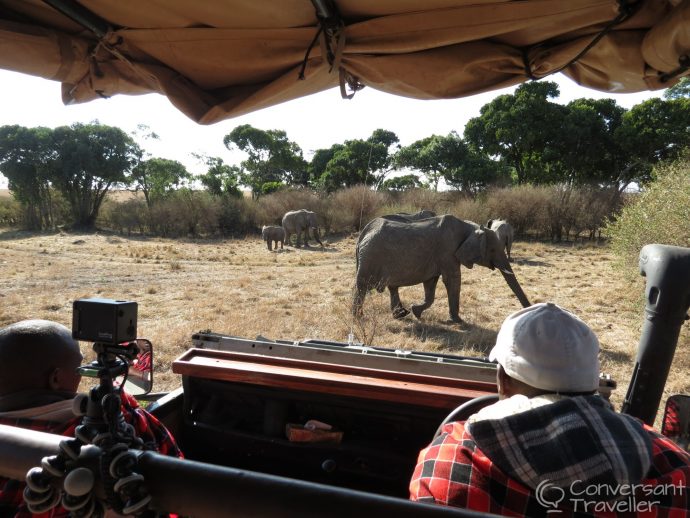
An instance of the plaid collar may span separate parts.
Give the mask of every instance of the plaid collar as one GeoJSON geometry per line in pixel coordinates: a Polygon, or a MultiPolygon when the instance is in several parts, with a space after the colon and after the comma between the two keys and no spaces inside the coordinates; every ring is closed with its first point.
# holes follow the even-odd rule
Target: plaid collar
{"type": "Polygon", "coordinates": [[[644,478],[651,465],[652,446],[650,438],[639,421],[629,416],[612,412],[608,404],[598,396],[580,396],[565,398],[499,419],[484,419],[468,423],[468,429],[480,449],[507,475],[533,489],[547,478],[555,486],[566,489],[573,481],[580,480],[584,485],[605,484],[612,486],[637,483],[644,478]]]}

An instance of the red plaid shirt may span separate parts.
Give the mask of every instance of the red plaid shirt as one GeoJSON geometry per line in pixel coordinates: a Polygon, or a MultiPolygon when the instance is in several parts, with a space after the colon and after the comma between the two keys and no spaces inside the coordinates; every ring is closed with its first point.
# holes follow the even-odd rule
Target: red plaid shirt
{"type": "MultiPolygon", "coordinates": [[[[428,447],[421,451],[410,485],[410,500],[460,507],[471,510],[509,516],[547,516],[548,510],[551,517],[591,516],[606,517],[647,515],[660,518],[665,517],[673,518],[690,516],[690,456],[672,441],[645,426],[652,439],[652,465],[647,476],[639,485],[649,488],[665,485],[677,487],[678,491],[664,491],[664,495],[647,495],[641,487],[635,494],[635,502],[656,502],[646,513],[618,513],[609,511],[575,512],[568,507],[548,508],[538,502],[534,491],[519,482],[508,477],[477,447],[471,435],[465,428],[465,423],[455,422],[445,426],[441,435],[428,447]]],[[[646,509],[644,504],[636,509],[646,509]]]]}
{"type": "MultiPolygon", "coordinates": [[[[182,453],[171,434],[159,420],[141,408],[135,398],[123,392],[122,399],[122,410],[125,420],[135,428],[137,436],[144,440],[144,449],[156,451],[165,455],[183,458],[182,453]]],[[[18,518],[38,517],[43,518],[60,518],[69,516],[68,512],[59,506],[49,512],[38,515],[33,515],[26,509],[23,499],[24,482],[0,478],[0,517],[5,518],[11,516],[18,518]]],[[[75,429],[81,422],[81,417],[77,417],[66,423],[62,423],[29,419],[6,419],[0,418],[0,424],[14,426],[39,431],[73,437],[75,429]]]]}

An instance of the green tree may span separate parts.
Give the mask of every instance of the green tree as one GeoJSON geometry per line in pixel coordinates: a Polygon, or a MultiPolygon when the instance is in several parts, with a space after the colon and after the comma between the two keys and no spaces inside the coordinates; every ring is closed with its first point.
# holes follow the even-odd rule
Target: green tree
{"type": "Polygon", "coordinates": [[[116,185],[127,185],[131,182],[130,171],[138,163],[142,153],[138,145],[121,129],[104,125],[95,122],[88,124],[77,123],[70,126],[57,127],[54,131],[56,157],[50,165],[50,176],[53,186],[62,193],[70,205],[75,225],[81,228],[90,229],[94,227],[98,212],[105,197],[110,188],[116,185]]]}
{"type": "Polygon", "coordinates": [[[132,171],[131,179],[136,190],[142,190],[148,207],[150,208],[155,201],[162,199],[165,195],[184,184],[184,183],[192,177],[183,164],[177,161],[161,158],[152,158],[141,162],[134,167],[132,171]]]}
{"type": "Polygon", "coordinates": [[[663,161],[673,160],[680,156],[690,144],[690,98],[682,98],[667,100],[652,98],[635,106],[624,115],[621,126],[615,131],[615,138],[626,160],[619,166],[617,182],[621,191],[633,182],[643,184],[650,181],[653,167],[663,161]]]}
{"type": "Polygon", "coordinates": [[[309,185],[309,176],[307,163],[304,159],[302,151],[298,145],[288,139],[286,133],[281,130],[263,130],[255,128],[250,125],[236,126],[223,140],[225,147],[232,151],[233,146],[247,154],[248,158],[240,164],[244,172],[243,183],[250,187],[254,197],[260,196],[264,183],[281,182],[290,185],[309,185]]]}
{"type": "Polygon", "coordinates": [[[557,83],[545,81],[523,83],[512,95],[501,95],[481,108],[479,117],[472,118],[465,127],[464,138],[476,150],[491,157],[499,157],[514,170],[518,185],[528,182],[540,183],[553,165],[548,160],[557,155],[555,151],[562,136],[562,121],[565,115],[566,108],[548,100],[559,96],[557,83]]]}
{"type": "Polygon", "coordinates": [[[54,224],[52,209],[52,199],[49,170],[48,166],[54,158],[55,153],[52,138],[52,130],[42,127],[30,128],[15,125],[0,127],[0,171],[8,178],[8,186],[14,197],[23,207],[25,211],[25,222],[28,228],[36,230],[51,228],[54,224]]]}
{"type": "Polygon", "coordinates": [[[425,185],[416,174],[409,174],[386,179],[381,185],[381,190],[404,191],[417,188],[424,188],[425,185]]]}
{"type": "Polygon", "coordinates": [[[488,185],[497,181],[504,169],[497,163],[470,148],[457,133],[453,131],[445,136],[433,135],[415,142],[400,149],[396,155],[394,160],[397,167],[417,170],[423,173],[436,192],[442,178],[450,185],[457,189],[474,194],[488,185]]]}
{"type": "Polygon", "coordinates": [[[548,161],[552,165],[553,181],[574,185],[595,184],[617,187],[617,178],[619,169],[624,166],[625,154],[615,138],[616,132],[621,126],[626,109],[620,106],[612,99],[577,99],[567,105],[565,115],[561,122],[562,128],[560,139],[550,150],[553,154],[548,161]]]}
{"type": "Polygon", "coordinates": [[[241,175],[241,171],[239,167],[225,164],[222,158],[216,157],[202,157],[209,169],[206,173],[199,176],[199,179],[206,189],[213,195],[218,196],[227,195],[238,198],[243,196],[242,192],[239,186],[241,175]]]}
{"type": "Polygon", "coordinates": [[[673,86],[667,89],[664,93],[664,98],[668,100],[686,98],[690,98],[690,76],[684,76],[673,86]]]}
{"type": "Polygon", "coordinates": [[[360,139],[350,140],[341,145],[332,146],[329,150],[319,150],[315,155],[318,164],[312,166],[312,172],[318,173],[320,166],[324,168],[316,180],[316,184],[327,191],[332,192],[341,188],[362,184],[378,186],[382,184],[390,170],[392,158],[391,148],[398,144],[399,140],[395,133],[377,128],[367,140],[360,139]],[[323,167],[323,163],[330,154],[330,158],[323,167]]]}

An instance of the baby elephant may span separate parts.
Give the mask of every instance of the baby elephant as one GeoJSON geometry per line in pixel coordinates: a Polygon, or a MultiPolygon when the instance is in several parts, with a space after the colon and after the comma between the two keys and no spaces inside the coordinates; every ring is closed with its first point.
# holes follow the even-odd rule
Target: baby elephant
{"type": "Polygon", "coordinates": [[[266,242],[268,250],[272,250],[272,245],[275,241],[275,247],[277,251],[278,243],[280,243],[280,248],[283,249],[285,234],[283,227],[279,226],[262,226],[262,239],[266,242]]]}
{"type": "Polygon", "coordinates": [[[490,219],[487,223],[487,227],[494,231],[498,238],[500,243],[504,246],[508,259],[511,260],[511,251],[514,235],[513,228],[507,221],[499,219],[490,219]]]}

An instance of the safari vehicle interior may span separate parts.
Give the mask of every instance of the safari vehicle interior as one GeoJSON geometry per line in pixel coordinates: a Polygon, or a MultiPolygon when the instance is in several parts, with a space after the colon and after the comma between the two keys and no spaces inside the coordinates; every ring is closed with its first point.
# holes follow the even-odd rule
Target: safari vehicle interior
{"type": "MultiPolygon", "coordinates": [[[[285,2],[190,1],[0,0],[0,67],[61,82],[63,102],[70,105],[122,94],[162,94],[190,118],[205,125],[334,87],[347,99],[366,86],[397,95],[427,99],[462,97],[562,72],[581,85],[604,91],[631,92],[669,87],[688,72],[690,2],[679,0],[524,0],[520,1],[410,0],[292,0],[285,2]]],[[[149,452],[135,452],[137,472],[145,479],[149,509],[193,516],[226,516],[230,510],[240,516],[366,516],[383,513],[399,516],[476,516],[466,511],[407,502],[407,483],[419,449],[428,443],[443,420],[461,419],[495,397],[495,365],[481,359],[399,351],[331,342],[248,339],[210,332],[193,335],[194,346],[175,361],[172,370],[182,378],[182,387],[152,403],[149,407],[177,436],[188,459],[172,459],[149,452]]],[[[648,244],[640,255],[641,272],[647,277],[645,318],[636,362],[622,411],[653,423],[690,301],[690,249],[648,244]]],[[[60,450],[61,437],[0,426],[0,475],[22,480],[29,469],[60,450]]],[[[150,390],[145,341],[127,361],[125,380],[96,369],[102,381],[124,383],[137,394],[150,390]]],[[[687,437],[687,403],[669,400],[664,427],[676,437],[687,437]]],[[[97,468],[98,448],[88,445],[69,467],[91,469],[97,480],[96,495],[104,494],[97,468]]],[[[616,384],[604,378],[599,389],[605,396],[616,384]]]]}

